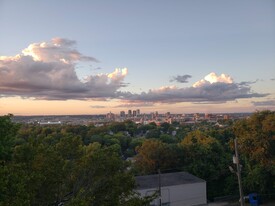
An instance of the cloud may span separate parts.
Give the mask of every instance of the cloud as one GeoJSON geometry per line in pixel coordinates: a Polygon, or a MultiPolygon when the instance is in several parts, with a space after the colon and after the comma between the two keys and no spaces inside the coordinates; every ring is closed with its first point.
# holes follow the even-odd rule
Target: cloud
{"type": "MultiPolygon", "coordinates": [[[[229,75],[224,74],[218,75],[212,72],[199,81],[195,82],[192,87],[186,87],[166,86],[156,89],[152,89],[147,92],[138,93],[124,92],[119,90],[129,84],[124,82],[124,80],[128,73],[128,68],[121,69],[117,68],[112,73],[102,73],[88,76],[81,80],[76,75],[76,68],[79,62],[87,61],[98,62],[96,58],[83,55],[76,48],[76,42],[71,40],[59,38],[55,38],[48,42],[36,43],[31,44],[19,54],[12,56],[0,56],[0,97],[15,96],[19,96],[23,98],[30,98],[48,100],[66,100],[73,99],[84,100],[88,99],[95,100],[103,100],[113,98],[128,102],[126,104],[122,104],[116,107],[141,107],[152,106],[156,103],[177,103],[182,102],[205,103],[220,103],[245,98],[260,97],[264,97],[268,95],[251,91],[250,85],[256,82],[247,82],[235,83],[229,75]]],[[[184,83],[192,76],[191,75],[179,75],[170,80],[184,83]]],[[[94,108],[100,108],[95,105],[94,108]]]]}
{"type": "Polygon", "coordinates": [[[26,56],[31,56],[35,61],[52,62],[57,62],[61,61],[65,63],[70,63],[78,61],[93,61],[97,62],[98,60],[92,57],[82,55],[82,54],[77,51],[74,47],[76,44],[76,42],[71,40],[60,38],[54,38],[49,42],[35,43],[31,44],[25,49],[21,52],[26,56]]]}
{"type": "Polygon", "coordinates": [[[106,106],[98,105],[92,105],[89,107],[97,109],[103,108],[106,108],[106,106]]]}
{"type": "Polygon", "coordinates": [[[22,53],[14,56],[0,56],[0,97],[11,96],[20,96],[23,98],[31,98],[49,100],[88,99],[94,99],[115,98],[119,89],[126,86],[126,85],[123,81],[128,71],[126,68],[122,69],[116,69],[112,73],[92,75],[88,76],[82,81],[78,78],[75,71],[77,62],[82,61],[97,61],[95,58],[83,55],[74,48],[77,42],[66,39],[55,38],[48,42],[36,43],[32,44],[22,51],[22,53]]]}
{"type": "Polygon", "coordinates": [[[209,85],[215,83],[226,83],[228,84],[233,83],[233,79],[228,75],[224,74],[219,75],[221,76],[215,75],[217,74],[213,72],[211,73],[204,77],[205,78],[193,84],[193,87],[200,87],[205,85],[209,85]]]}
{"type": "Polygon", "coordinates": [[[269,100],[265,101],[256,101],[258,102],[252,101],[253,105],[257,107],[268,106],[275,106],[275,100],[269,100]]]}
{"type": "Polygon", "coordinates": [[[178,75],[173,77],[172,78],[170,81],[170,82],[174,82],[175,81],[181,83],[188,83],[188,79],[192,77],[191,75],[184,75],[180,76],[182,75],[178,75]]]}
{"type": "Polygon", "coordinates": [[[131,108],[136,107],[134,108],[145,107],[150,107],[155,105],[154,103],[150,102],[130,102],[132,103],[127,103],[118,105],[113,108],[131,108]]]}
{"type": "Polygon", "coordinates": [[[272,78],[269,80],[274,81],[275,81],[275,78],[272,78]]]}
{"type": "Polygon", "coordinates": [[[125,99],[129,101],[151,102],[168,103],[191,102],[196,103],[220,103],[229,101],[233,101],[237,99],[257,97],[264,97],[269,94],[261,94],[252,92],[250,86],[241,84],[234,83],[232,78],[228,75],[223,74],[218,76],[214,73],[210,73],[203,79],[193,84],[193,86],[191,87],[180,88],[175,86],[168,86],[162,87],[158,89],[152,90],[147,91],[149,92],[143,92],[139,94],[135,94],[128,92],[120,92],[120,96],[125,99]]]}
{"type": "Polygon", "coordinates": [[[259,80],[258,79],[254,81],[244,81],[239,83],[239,85],[247,86],[253,84],[257,83],[259,80]]]}

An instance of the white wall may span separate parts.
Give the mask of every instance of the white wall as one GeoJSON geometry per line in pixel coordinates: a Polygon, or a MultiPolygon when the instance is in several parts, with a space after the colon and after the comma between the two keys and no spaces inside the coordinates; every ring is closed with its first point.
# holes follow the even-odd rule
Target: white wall
{"type": "MultiPolygon", "coordinates": [[[[190,206],[207,204],[206,189],[206,182],[202,182],[198,183],[186,184],[181,185],[162,187],[162,203],[169,202],[170,202],[170,206],[190,206]]],[[[151,194],[157,190],[157,188],[150,188],[152,189],[138,190],[138,191],[142,196],[146,196],[151,194]]],[[[153,202],[157,205],[158,205],[159,201],[158,199],[153,202]]]]}

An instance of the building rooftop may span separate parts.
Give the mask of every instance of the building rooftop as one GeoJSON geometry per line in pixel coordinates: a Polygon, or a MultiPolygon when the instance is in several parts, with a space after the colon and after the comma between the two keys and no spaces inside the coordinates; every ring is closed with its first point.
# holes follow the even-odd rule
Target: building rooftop
{"type": "MultiPolygon", "coordinates": [[[[167,173],[161,174],[161,186],[170,186],[186,184],[190,184],[194,183],[205,182],[205,180],[199,178],[189,173],[185,172],[176,172],[174,173],[167,173]]],[[[155,175],[136,176],[135,179],[136,179],[137,189],[143,189],[156,188],[159,186],[158,175],[159,174],[153,174],[155,175]]]]}

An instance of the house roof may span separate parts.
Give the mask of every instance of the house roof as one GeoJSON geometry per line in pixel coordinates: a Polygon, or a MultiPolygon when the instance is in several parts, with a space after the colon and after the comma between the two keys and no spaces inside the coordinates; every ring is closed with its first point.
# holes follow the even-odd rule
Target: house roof
{"type": "MultiPolygon", "coordinates": [[[[176,172],[174,173],[167,173],[161,174],[161,185],[162,187],[167,186],[172,186],[186,184],[190,184],[194,183],[205,182],[205,180],[199,178],[189,173],[185,172],[176,172]]],[[[157,188],[159,185],[159,177],[158,173],[153,175],[137,176],[135,177],[138,191],[140,189],[157,188]]]]}

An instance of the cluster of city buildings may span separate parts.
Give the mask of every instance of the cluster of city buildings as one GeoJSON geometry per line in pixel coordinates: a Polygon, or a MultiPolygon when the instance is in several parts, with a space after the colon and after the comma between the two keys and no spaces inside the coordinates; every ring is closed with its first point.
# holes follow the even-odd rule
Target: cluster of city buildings
{"type": "Polygon", "coordinates": [[[177,122],[181,124],[195,124],[204,121],[216,123],[220,120],[234,120],[241,119],[249,117],[252,113],[226,113],[222,114],[218,113],[217,114],[199,113],[178,114],[174,114],[167,112],[162,114],[157,112],[157,111],[149,113],[141,113],[140,109],[132,110],[129,109],[127,112],[121,111],[117,114],[110,112],[106,114],[98,115],[63,115],[41,116],[14,116],[12,121],[29,124],[50,125],[66,124],[81,125],[92,125],[100,126],[110,122],[123,122],[127,120],[131,120],[137,124],[148,124],[153,122],[159,125],[164,122],[171,124],[173,122],[177,122]]]}
{"type": "Polygon", "coordinates": [[[128,112],[122,111],[121,110],[119,114],[115,114],[111,112],[110,112],[106,114],[106,120],[109,121],[113,121],[122,122],[126,120],[130,120],[136,123],[137,124],[147,124],[153,122],[157,124],[158,125],[164,122],[166,122],[170,124],[173,122],[178,122],[182,124],[194,124],[201,121],[216,122],[219,120],[226,120],[233,119],[231,120],[241,119],[249,117],[252,113],[232,113],[218,114],[200,113],[178,114],[173,114],[169,112],[167,112],[163,114],[159,114],[158,111],[149,113],[141,113],[139,108],[136,110],[128,110],[128,112]]]}

